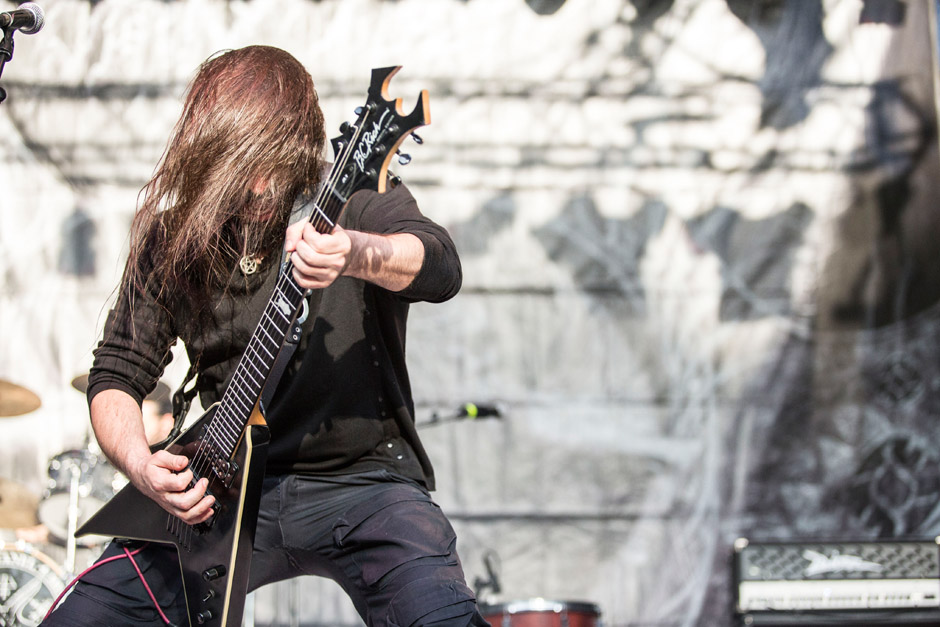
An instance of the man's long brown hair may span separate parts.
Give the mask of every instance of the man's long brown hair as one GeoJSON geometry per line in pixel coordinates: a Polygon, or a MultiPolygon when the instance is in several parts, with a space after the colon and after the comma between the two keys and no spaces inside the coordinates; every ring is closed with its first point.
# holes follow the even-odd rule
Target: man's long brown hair
{"type": "Polygon", "coordinates": [[[310,74],[291,54],[270,46],[251,46],[219,54],[203,63],[187,89],[183,111],[151,180],[142,190],[143,199],[132,223],[130,252],[123,287],[186,299],[195,313],[205,313],[213,291],[227,284],[240,258],[248,254],[277,255],[295,195],[316,186],[325,142],[323,118],[310,74]]]}

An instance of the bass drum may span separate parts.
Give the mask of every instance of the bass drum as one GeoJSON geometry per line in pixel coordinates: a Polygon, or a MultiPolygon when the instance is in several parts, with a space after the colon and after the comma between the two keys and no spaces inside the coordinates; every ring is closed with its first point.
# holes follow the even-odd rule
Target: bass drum
{"type": "MultiPolygon", "coordinates": [[[[74,494],[76,505],[76,529],[85,522],[107,502],[126,481],[105,458],[85,449],[65,451],[53,457],[48,466],[48,483],[38,507],[38,519],[48,528],[51,535],[63,542],[68,539],[69,508],[74,494]]],[[[96,536],[85,536],[77,540],[83,547],[99,544],[108,539],[96,536]]]]}
{"type": "Polygon", "coordinates": [[[35,627],[39,625],[59,594],[65,589],[62,568],[47,556],[26,543],[0,541],[0,624],[9,627],[35,627]]]}
{"type": "Polygon", "coordinates": [[[597,605],[591,603],[576,601],[558,601],[536,598],[527,600],[517,601],[494,605],[484,605],[480,607],[482,615],[492,627],[599,627],[601,614],[597,605]]]}

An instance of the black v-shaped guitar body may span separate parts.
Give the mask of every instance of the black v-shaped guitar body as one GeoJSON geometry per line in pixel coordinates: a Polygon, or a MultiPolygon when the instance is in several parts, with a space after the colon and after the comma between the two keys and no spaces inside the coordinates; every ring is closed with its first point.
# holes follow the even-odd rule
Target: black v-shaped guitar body
{"type": "MultiPolygon", "coordinates": [[[[210,524],[203,528],[191,527],[168,513],[130,484],[112,498],[77,531],[76,536],[91,534],[171,544],[177,547],[190,626],[237,627],[241,626],[252,549],[269,435],[267,425],[253,423],[245,432],[228,469],[234,469],[230,476],[210,468],[197,475],[209,477],[209,491],[215,496],[218,508],[210,524]]],[[[205,446],[202,434],[219,405],[214,405],[196,422],[165,448],[170,452],[193,458],[193,451],[205,446]]]]}

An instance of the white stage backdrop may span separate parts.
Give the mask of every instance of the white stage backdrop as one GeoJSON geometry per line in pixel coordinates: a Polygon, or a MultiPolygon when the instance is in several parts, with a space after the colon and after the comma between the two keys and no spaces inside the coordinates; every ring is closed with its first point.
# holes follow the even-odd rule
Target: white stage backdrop
{"type": "MultiPolygon", "coordinates": [[[[35,391],[43,405],[28,414],[0,419],[0,476],[40,496],[48,481],[47,464],[65,451],[89,447],[85,400],[70,381],[87,370],[126,250],[126,235],[140,189],[154,168],[179,109],[182,90],[201,60],[221,49],[259,43],[282,46],[303,61],[313,74],[332,135],[364,100],[371,67],[403,65],[390,90],[410,108],[421,89],[429,90],[432,120],[410,166],[396,168],[428,214],[451,230],[463,256],[466,285],[453,302],[413,307],[408,349],[420,424],[439,477],[436,498],[455,523],[467,577],[489,604],[540,597],[593,604],[607,626],[731,625],[731,545],[738,536],[767,538],[935,536],[940,530],[938,458],[940,287],[934,14],[928,1],[783,0],[43,0],[47,23],[39,34],[15,34],[15,52],[0,79],[9,96],[0,106],[0,378],[35,391]],[[446,419],[464,402],[498,405],[502,417],[475,421],[446,419]],[[498,594],[488,585],[487,561],[500,579],[498,594]]],[[[258,591],[249,620],[259,625],[358,625],[359,619],[333,583],[305,578],[258,591]]],[[[165,380],[175,387],[186,367],[184,357],[173,362],[165,380]]],[[[61,542],[35,547],[61,562],[61,542]]]]}

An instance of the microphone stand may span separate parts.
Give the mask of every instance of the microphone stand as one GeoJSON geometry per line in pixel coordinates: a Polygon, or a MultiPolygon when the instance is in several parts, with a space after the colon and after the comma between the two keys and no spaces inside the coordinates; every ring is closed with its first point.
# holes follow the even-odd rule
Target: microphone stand
{"type": "MultiPolygon", "coordinates": [[[[3,38],[0,42],[0,74],[2,74],[3,68],[6,62],[12,60],[14,50],[13,33],[17,30],[11,26],[2,29],[3,38]]],[[[0,104],[4,101],[7,95],[4,89],[0,86],[0,104]]]]}
{"type": "MultiPolygon", "coordinates": [[[[2,74],[3,67],[6,62],[12,59],[14,47],[13,38],[13,33],[15,29],[10,28],[8,29],[2,29],[3,37],[2,41],[0,41],[0,74],[2,74]]],[[[0,86],[0,102],[3,102],[6,98],[6,91],[0,86]]]]}
{"type": "MultiPolygon", "coordinates": [[[[0,42],[0,74],[2,74],[3,68],[6,62],[12,60],[14,50],[13,33],[17,30],[10,25],[9,27],[0,29],[2,30],[3,38],[0,42]]],[[[4,89],[0,86],[0,104],[4,101],[7,95],[4,89]]]]}
{"type": "Polygon", "coordinates": [[[505,410],[491,404],[481,405],[477,405],[473,403],[466,403],[450,415],[442,416],[435,412],[433,412],[429,420],[422,423],[417,423],[416,427],[424,427],[431,426],[464,420],[468,420],[473,421],[488,418],[501,419],[505,410]]]}

